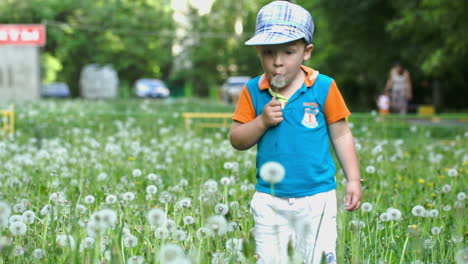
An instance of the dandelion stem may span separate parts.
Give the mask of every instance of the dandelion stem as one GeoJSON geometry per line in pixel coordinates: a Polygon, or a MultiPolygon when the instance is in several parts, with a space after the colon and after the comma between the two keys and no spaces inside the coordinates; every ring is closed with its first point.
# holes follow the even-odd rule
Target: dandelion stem
{"type": "Polygon", "coordinates": [[[402,264],[403,262],[406,249],[409,239],[409,235],[406,235],[406,237],[403,247],[401,254],[400,260],[399,264],[402,264]]]}

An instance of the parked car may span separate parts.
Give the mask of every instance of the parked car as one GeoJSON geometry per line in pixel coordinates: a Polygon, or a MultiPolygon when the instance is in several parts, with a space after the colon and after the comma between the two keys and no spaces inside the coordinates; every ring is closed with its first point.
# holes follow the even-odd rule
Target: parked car
{"type": "Polygon", "coordinates": [[[140,79],[135,82],[135,90],[136,96],[144,98],[168,98],[170,94],[170,92],[168,88],[162,80],[157,79],[143,78],[144,79],[140,79]]]}
{"type": "Polygon", "coordinates": [[[68,97],[71,95],[69,87],[66,83],[60,82],[52,82],[45,84],[41,85],[40,93],[42,97],[68,97]]]}
{"type": "Polygon", "coordinates": [[[246,76],[234,76],[227,78],[227,79],[221,88],[221,100],[225,102],[232,103],[236,103],[244,86],[251,78],[252,77],[246,76]]]}

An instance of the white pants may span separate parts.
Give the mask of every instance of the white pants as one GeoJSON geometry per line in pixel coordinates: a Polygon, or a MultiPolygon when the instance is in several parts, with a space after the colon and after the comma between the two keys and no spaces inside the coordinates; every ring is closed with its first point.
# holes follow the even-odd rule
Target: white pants
{"type": "Polygon", "coordinates": [[[322,255],[326,255],[326,263],[336,263],[336,256],[335,252],[337,235],[336,222],[337,207],[335,190],[317,194],[310,196],[295,198],[286,198],[273,196],[269,194],[256,191],[250,205],[255,222],[254,235],[256,243],[256,253],[259,258],[256,264],[274,264],[297,263],[317,264],[321,263],[322,255]],[[288,251],[293,252],[294,257],[288,258],[288,251]]]}

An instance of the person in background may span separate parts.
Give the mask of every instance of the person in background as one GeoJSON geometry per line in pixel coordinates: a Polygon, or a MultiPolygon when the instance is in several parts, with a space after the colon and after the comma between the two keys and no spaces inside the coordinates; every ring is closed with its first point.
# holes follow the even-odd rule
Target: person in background
{"type": "Polygon", "coordinates": [[[380,115],[388,115],[390,112],[390,91],[385,89],[383,93],[379,95],[376,101],[377,105],[378,106],[380,115]]]}
{"type": "Polygon", "coordinates": [[[391,112],[405,114],[408,112],[408,101],[412,99],[412,87],[411,83],[410,74],[403,66],[401,63],[397,62],[391,69],[386,83],[385,90],[390,92],[390,98],[391,102],[390,107],[391,112]]]}

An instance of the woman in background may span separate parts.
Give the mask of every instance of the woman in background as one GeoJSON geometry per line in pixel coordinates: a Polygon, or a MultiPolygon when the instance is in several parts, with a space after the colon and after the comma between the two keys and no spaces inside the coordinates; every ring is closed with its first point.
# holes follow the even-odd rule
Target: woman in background
{"type": "Polygon", "coordinates": [[[397,113],[406,114],[408,109],[408,101],[412,99],[412,88],[410,76],[409,72],[405,69],[403,67],[401,63],[397,62],[390,71],[388,79],[386,83],[385,90],[390,92],[391,98],[391,111],[397,113]]]}

